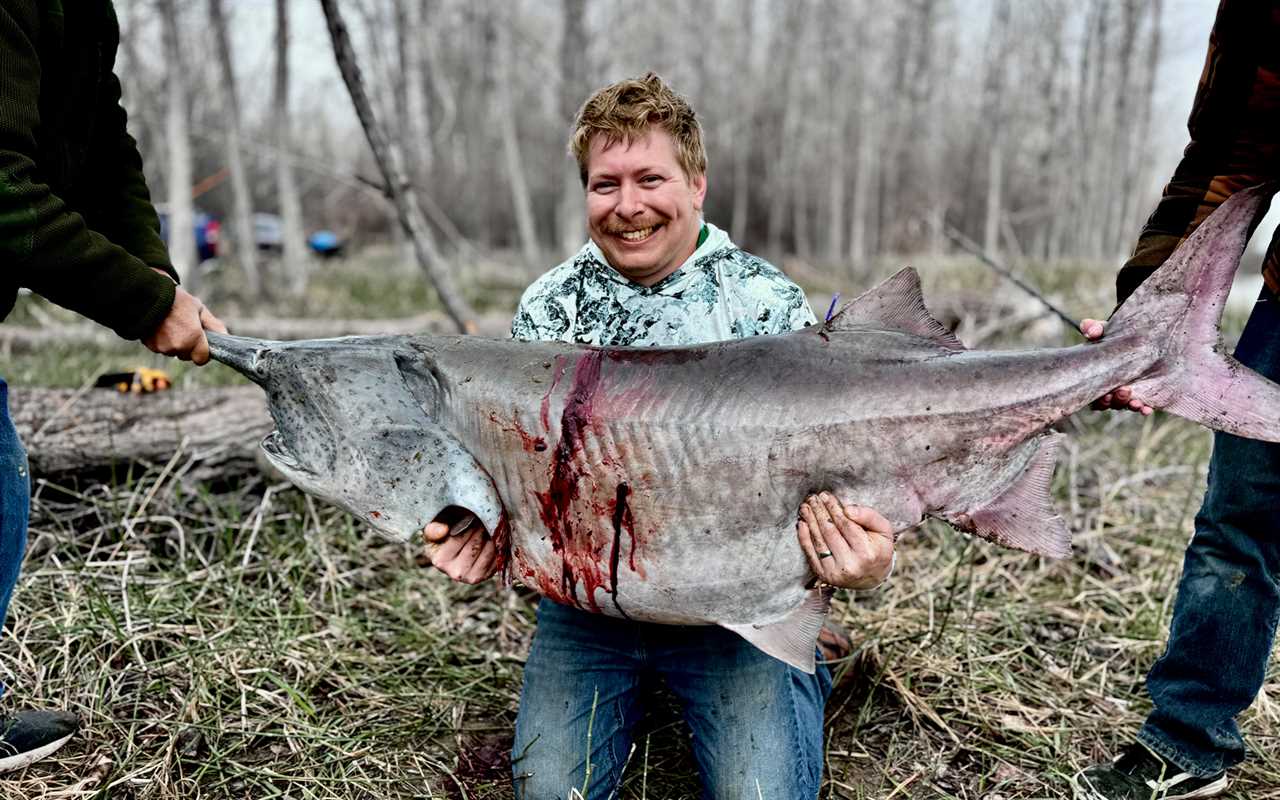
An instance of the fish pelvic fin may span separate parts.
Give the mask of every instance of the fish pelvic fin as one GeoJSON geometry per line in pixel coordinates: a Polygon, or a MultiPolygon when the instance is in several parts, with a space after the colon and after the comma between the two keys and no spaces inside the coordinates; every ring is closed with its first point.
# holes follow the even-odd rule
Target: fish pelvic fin
{"type": "Polygon", "coordinates": [[[1147,374],[1132,382],[1135,396],[1149,404],[1221,432],[1273,442],[1280,441],[1280,386],[1247,368],[1226,353],[1218,328],[1236,270],[1251,233],[1266,213],[1272,196],[1280,187],[1275,182],[1239,191],[1222,204],[1114,313],[1107,329],[1107,339],[1123,335],[1156,338],[1162,354],[1147,374]]]}
{"type": "Polygon", "coordinates": [[[825,586],[809,590],[802,604],[782,619],[762,624],[722,624],[722,627],[737,633],[758,649],[808,674],[813,674],[815,670],[815,654],[818,638],[827,617],[833,590],[825,586]]]}
{"type": "Polygon", "coordinates": [[[913,267],[906,267],[879,284],[848,303],[822,327],[828,332],[865,328],[872,328],[908,333],[931,341],[947,349],[964,350],[964,346],[946,326],[931,315],[925,306],[919,275],[913,267]]]}
{"type": "Polygon", "coordinates": [[[1054,433],[1044,435],[1033,441],[1034,450],[1011,484],[994,498],[963,511],[941,514],[942,518],[958,529],[1000,545],[1054,558],[1067,557],[1071,551],[1071,536],[1065,522],[1052,505],[1050,489],[1056,462],[1056,452],[1064,435],[1054,433]]]}

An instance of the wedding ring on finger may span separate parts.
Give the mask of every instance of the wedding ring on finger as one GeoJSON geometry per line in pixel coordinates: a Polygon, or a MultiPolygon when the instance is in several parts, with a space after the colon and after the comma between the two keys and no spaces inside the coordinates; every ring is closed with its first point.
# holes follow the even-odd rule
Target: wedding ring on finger
{"type": "Polygon", "coordinates": [[[833,557],[833,554],[830,552],[818,552],[817,555],[819,560],[833,557]]]}

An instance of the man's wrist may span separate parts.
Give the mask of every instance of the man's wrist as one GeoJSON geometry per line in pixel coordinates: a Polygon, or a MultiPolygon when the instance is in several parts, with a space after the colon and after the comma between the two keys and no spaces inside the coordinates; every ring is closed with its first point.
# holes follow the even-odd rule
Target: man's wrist
{"type": "Polygon", "coordinates": [[[167,277],[175,283],[173,284],[178,284],[179,282],[175,272],[171,268],[167,268],[153,265],[149,265],[153,270],[167,277]]]}

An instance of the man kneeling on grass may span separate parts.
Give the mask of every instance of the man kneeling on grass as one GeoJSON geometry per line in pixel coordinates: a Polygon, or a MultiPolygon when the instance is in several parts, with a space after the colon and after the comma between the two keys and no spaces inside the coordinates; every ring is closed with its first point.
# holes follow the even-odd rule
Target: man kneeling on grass
{"type": "MultiPolygon", "coordinates": [[[[574,257],[537,279],[523,295],[511,328],[514,338],[615,346],[675,346],[787,332],[815,322],[802,290],[772,265],[735,247],[724,232],[700,218],[706,187],[706,158],[699,124],[690,106],[654,74],[604,87],[589,98],[577,118],[571,144],[585,187],[589,240],[574,257]]],[[[572,787],[593,799],[609,796],[618,786],[631,747],[632,731],[642,715],[644,678],[660,676],[682,704],[706,796],[718,798],[814,798],[821,778],[823,706],[830,688],[830,673],[820,664],[812,676],[770,657],[726,629],[713,626],[673,626],[607,618],[542,599],[538,609],[538,628],[525,670],[512,759],[517,798],[567,798],[572,787]]],[[[844,506],[827,494],[809,497],[799,512],[798,539],[818,580],[843,588],[871,588],[885,580],[891,568],[893,545],[890,524],[871,508],[844,506]]],[[[434,565],[457,580],[479,582],[494,574],[495,547],[481,526],[449,538],[447,525],[437,520],[426,528],[434,565]]]]}

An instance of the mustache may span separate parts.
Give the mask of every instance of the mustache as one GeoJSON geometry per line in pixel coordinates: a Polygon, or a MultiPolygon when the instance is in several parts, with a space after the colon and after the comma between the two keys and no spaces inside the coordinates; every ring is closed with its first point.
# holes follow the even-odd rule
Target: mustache
{"type": "Polygon", "coordinates": [[[658,226],[664,224],[659,220],[654,220],[641,223],[633,223],[625,226],[615,225],[610,225],[605,228],[606,233],[615,235],[627,232],[641,230],[650,227],[658,226]]]}

